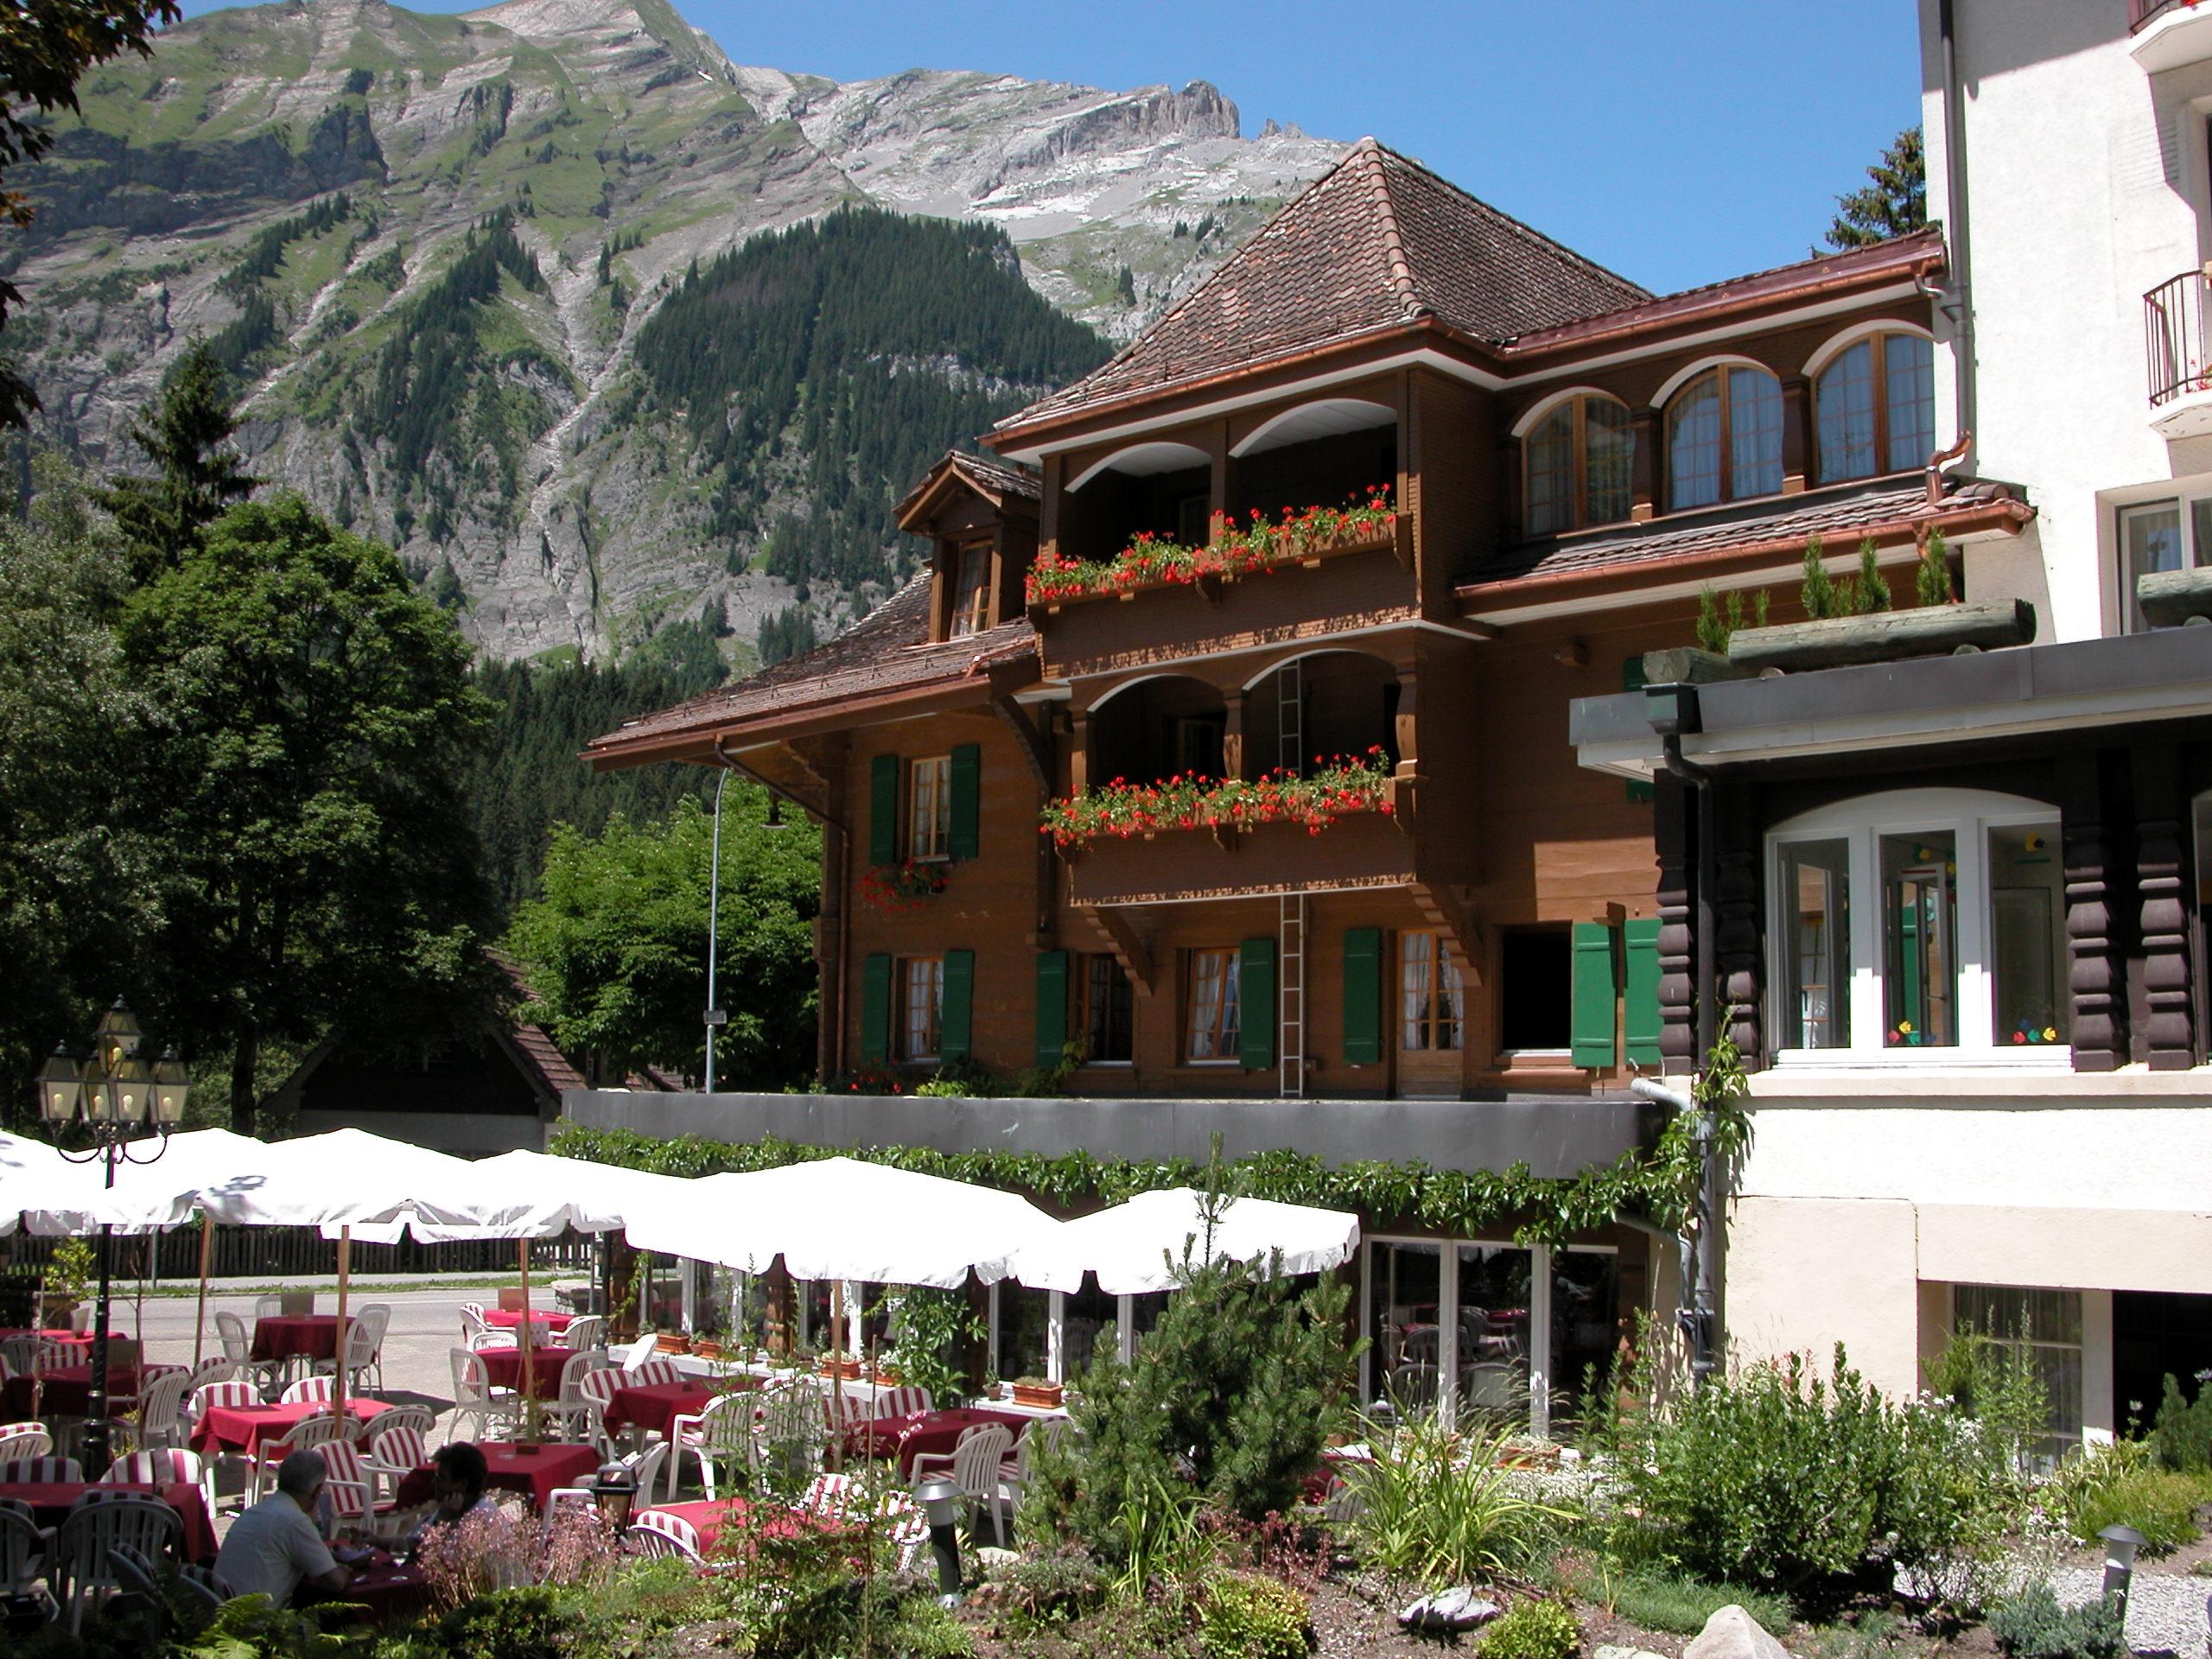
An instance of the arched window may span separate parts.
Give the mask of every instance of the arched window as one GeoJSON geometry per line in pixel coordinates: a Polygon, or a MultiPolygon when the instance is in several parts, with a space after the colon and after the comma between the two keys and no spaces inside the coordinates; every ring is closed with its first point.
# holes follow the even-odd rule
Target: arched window
{"type": "Polygon", "coordinates": [[[1815,389],[1821,479],[1827,483],[1923,467],[1934,448],[1934,379],[1931,341],[1916,334],[1885,331],[1861,339],[1843,350],[1820,372],[1815,389]]]}
{"type": "Polygon", "coordinates": [[[1560,403],[1529,430],[1524,441],[1527,531],[1531,535],[1547,534],[1627,519],[1630,511],[1634,441],[1627,407],[1614,398],[1580,393],[1560,403]]]}
{"type": "Polygon", "coordinates": [[[1779,384],[1773,375],[1756,367],[1723,366],[1699,376],[1682,388],[1668,404],[1665,428],[1669,467],[1669,506],[1675,510],[1777,493],[1783,483],[1783,409],[1779,384]]]}

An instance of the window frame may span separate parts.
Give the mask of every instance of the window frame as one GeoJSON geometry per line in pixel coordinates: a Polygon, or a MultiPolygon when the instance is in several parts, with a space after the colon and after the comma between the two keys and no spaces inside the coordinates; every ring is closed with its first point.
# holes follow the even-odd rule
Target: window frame
{"type": "Polygon", "coordinates": [[[951,760],[950,751],[940,754],[913,757],[907,761],[906,810],[900,815],[905,833],[906,857],[915,862],[950,862],[951,855],[951,760]],[[923,811],[925,798],[932,802],[926,836],[923,836],[923,811]],[[927,798],[922,787],[925,767],[933,779],[927,798]]]}
{"type": "Polygon", "coordinates": [[[937,1062],[941,1058],[944,991],[944,958],[941,956],[895,957],[893,978],[896,998],[896,1014],[894,1057],[901,1064],[937,1062]],[[917,970],[927,969],[935,988],[921,1032],[922,1041],[917,1044],[912,1023],[914,984],[917,970]]]}
{"type": "Polygon", "coordinates": [[[1573,1054],[1573,924],[1544,921],[1504,927],[1499,931],[1497,988],[1494,1001],[1496,1064],[1510,1066],[1516,1062],[1542,1065],[1568,1064],[1573,1054]],[[1563,947],[1557,989],[1560,1002],[1564,1041],[1554,1046],[1515,1046],[1509,1040],[1504,988],[1509,977],[1504,959],[1507,940],[1540,938],[1556,942],[1563,947]]]}
{"type": "MultiPolygon", "coordinates": [[[[1988,837],[1993,830],[2049,826],[2063,836],[2059,808],[2026,798],[1980,790],[1916,788],[1866,794],[1796,816],[1769,830],[1763,841],[1763,887],[1766,905],[1766,982],[1762,1015],[1777,1068],[2001,1066],[2041,1070],[2072,1069],[2071,1041],[2001,1046],[1996,1034],[1995,906],[1988,865],[1988,837]],[[1955,1006],[1958,1043],[1946,1046],[1888,1044],[1886,893],[1880,854],[1885,837],[1946,834],[1955,836],[1955,1006]],[[1797,843],[1846,842],[1845,881],[1849,977],[1844,990],[1847,1043],[1834,1048],[1782,1048],[1791,937],[1777,921],[1790,897],[1783,883],[1786,849],[1797,843]]],[[[2053,918],[2056,939],[2064,938],[2063,904],[2053,918]]]]}
{"type": "Polygon", "coordinates": [[[1230,1067],[1242,1066],[1242,946],[1233,944],[1214,947],[1192,947],[1184,951],[1183,997],[1179,1037],[1180,1058],[1185,1065],[1230,1067]],[[1203,1056],[1198,1053],[1198,990],[1202,962],[1215,958],[1220,960],[1222,993],[1217,1001],[1209,1037],[1215,1052],[1203,1056]],[[1235,1015],[1236,1047],[1224,1052],[1222,1043],[1230,1031],[1232,1009],[1235,1015]]]}
{"type": "Polygon", "coordinates": [[[1809,377],[1812,402],[1811,459],[1821,486],[1896,476],[1922,468],[1925,457],[1899,467],[1888,465],[1892,438],[1892,406],[1889,393],[1888,341],[1902,338],[1928,347],[1931,356],[1929,391],[1929,442],[1934,448],[1936,412],[1932,336],[1907,326],[1882,326],[1831,342],[1809,377]],[[1871,471],[1830,473],[1827,466],[1822,431],[1823,385],[1852,353],[1862,346],[1869,348],[1873,462],[1871,471]]]}
{"type": "Polygon", "coordinates": [[[990,626],[993,545],[987,538],[954,544],[950,563],[950,582],[945,639],[961,639],[985,632],[990,626]]]}
{"type": "Polygon", "coordinates": [[[1075,953],[1080,971],[1071,976],[1071,1030],[1081,1033],[1084,1047],[1084,1065],[1128,1066],[1134,1065],[1134,987],[1117,958],[1107,952],[1075,953]],[[1096,1007],[1095,981],[1103,964],[1111,980],[1118,980],[1121,995],[1115,999],[1110,983],[1108,991],[1107,1021],[1110,1033],[1117,1010],[1121,1020],[1120,1043],[1126,1052],[1117,1054],[1101,1054],[1092,1028],[1092,1015],[1096,1007]]]}
{"type": "Polygon", "coordinates": [[[1630,522],[1635,508],[1635,429],[1632,412],[1624,400],[1601,391],[1589,390],[1570,393],[1542,409],[1521,433],[1522,506],[1523,533],[1531,537],[1566,534],[1586,529],[1630,522]],[[1600,402],[1617,407],[1622,415],[1620,427],[1628,444],[1627,472],[1618,515],[1598,517],[1592,512],[1588,410],[1591,404],[1600,402]],[[1540,528],[1535,525],[1532,488],[1535,470],[1529,464],[1530,450],[1539,434],[1564,411],[1570,411],[1567,511],[1565,522],[1540,528]]]}
{"type": "Polygon", "coordinates": [[[2177,516],[2183,569],[2196,569],[2212,563],[2212,493],[2178,493],[2146,499],[2119,503],[2115,505],[2113,556],[2117,566],[2119,626],[2123,633],[2156,632],[2143,618],[2135,594],[2135,572],[2127,536],[2132,519],[2156,512],[2172,511],[2177,516]]]}
{"type": "Polygon", "coordinates": [[[1726,359],[1700,369],[1672,391],[1660,412],[1659,429],[1666,459],[1662,467],[1667,512],[1695,511],[1738,501],[1765,499],[1781,493],[1787,470],[1783,457],[1788,416],[1778,377],[1762,364],[1726,359]],[[1719,407],[1716,465],[1717,493],[1711,500],[1684,504],[1676,501],[1675,425],[1678,409],[1707,381],[1717,382],[1719,407]],[[1734,376],[1739,372],[1762,375],[1772,391],[1777,412],[1774,488],[1738,493],[1736,477],[1734,376]]]}
{"type": "Polygon", "coordinates": [[[1397,1046],[1401,1054],[1460,1054],[1466,1049],[1465,985],[1444,931],[1437,929],[1408,929],[1398,933],[1396,1000],[1395,1008],[1397,1046]],[[1415,994],[1408,982],[1414,960],[1407,947],[1415,940],[1427,940],[1428,948],[1424,1010],[1417,1014],[1409,1014],[1408,999],[1415,994]],[[1437,1026],[1448,1022],[1453,1028],[1449,1044],[1435,1041],[1437,1026]],[[1439,1013],[1447,980],[1454,982],[1448,997],[1457,1012],[1439,1013]],[[1418,1046],[1407,1043],[1410,1027],[1418,1027],[1423,1039],[1418,1046]]]}

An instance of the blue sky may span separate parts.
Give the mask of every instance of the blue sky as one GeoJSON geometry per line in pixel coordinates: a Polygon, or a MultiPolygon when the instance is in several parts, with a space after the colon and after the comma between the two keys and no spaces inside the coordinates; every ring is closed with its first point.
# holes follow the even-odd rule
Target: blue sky
{"type": "MultiPolygon", "coordinates": [[[[1268,118],[1346,142],[1370,132],[1483,198],[1649,287],[1667,291],[1802,257],[1828,223],[1835,195],[1852,188],[1898,130],[1919,119],[1917,45],[1913,0],[936,0],[677,1],[680,10],[739,61],[855,80],[917,67],[976,69],[1118,88],[1207,79],[1238,105],[1249,136],[1268,118]]],[[[421,10],[471,10],[469,4],[430,3],[421,10]]]]}

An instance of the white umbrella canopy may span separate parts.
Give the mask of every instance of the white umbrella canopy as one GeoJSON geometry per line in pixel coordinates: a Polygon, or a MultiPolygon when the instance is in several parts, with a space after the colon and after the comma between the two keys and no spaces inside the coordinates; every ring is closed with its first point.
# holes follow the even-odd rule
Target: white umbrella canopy
{"type": "MultiPolygon", "coordinates": [[[[1101,1291],[1109,1294],[1138,1294],[1176,1288],[1187,1240],[1193,1263],[1208,1258],[1206,1229],[1201,1207],[1204,1195],[1190,1187],[1142,1192],[1122,1205],[1061,1224],[1057,1232],[1017,1254],[1010,1266],[1013,1275],[1028,1287],[1077,1292],[1086,1270],[1096,1273],[1101,1291]]],[[[1212,1232],[1211,1259],[1266,1263],[1279,1249],[1282,1273],[1294,1274],[1331,1269],[1354,1257],[1360,1236],[1358,1217],[1351,1213],[1249,1198],[1227,1199],[1212,1232]]]]}
{"type": "Polygon", "coordinates": [[[55,1148],[44,1141],[0,1133],[0,1237],[16,1231],[23,1213],[61,1191],[75,1191],[82,1170],[65,1160],[55,1148]]]}
{"type": "MultiPolygon", "coordinates": [[[[272,1149],[269,1144],[219,1128],[174,1133],[153,1161],[118,1166],[115,1185],[106,1187],[101,1163],[72,1164],[55,1155],[66,1173],[21,1207],[27,1230],[43,1235],[85,1234],[104,1224],[127,1235],[181,1225],[190,1219],[202,1185],[252,1176],[268,1168],[272,1149]]],[[[142,1157],[155,1143],[141,1141],[133,1143],[142,1157]]],[[[11,1204],[14,1194],[0,1187],[0,1205],[11,1204]]]]}
{"type": "MultiPolygon", "coordinates": [[[[696,1183],[692,1179],[518,1149],[473,1162],[467,1166],[485,1194],[519,1192],[538,1201],[555,1199],[568,1203],[572,1226],[583,1232],[620,1231],[632,1217],[645,1215],[688,1194],[696,1183]]],[[[412,1211],[400,1220],[356,1231],[356,1236],[385,1243],[406,1224],[421,1243],[436,1243],[512,1236],[512,1232],[460,1222],[442,1222],[412,1211]]]]}
{"type": "Polygon", "coordinates": [[[1004,1278],[1017,1249],[1045,1241],[1060,1224],[1016,1194],[844,1157],[834,1157],[757,1172],[709,1176],[691,1183],[683,1195],[626,1220],[632,1246],[763,1273],[780,1254],[791,1274],[804,1280],[846,1280],[949,1287],[963,1284],[970,1269],[986,1284],[1004,1278]]]}

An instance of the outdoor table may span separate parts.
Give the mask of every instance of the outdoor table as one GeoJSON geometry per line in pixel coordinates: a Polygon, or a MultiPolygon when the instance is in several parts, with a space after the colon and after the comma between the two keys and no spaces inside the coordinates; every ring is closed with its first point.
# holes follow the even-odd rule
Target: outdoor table
{"type": "MultiPolygon", "coordinates": [[[[542,1512],[556,1488],[582,1484],[599,1468],[597,1449],[589,1446],[552,1443],[521,1444],[479,1443],[487,1464],[486,1490],[513,1491],[526,1495],[542,1512]]],[[[405,1509],[433,1500],[432,1465],[426,1464],[403,1476],[394,1493],[394,1508],[405,1509]]]]}
{"type": "MultiPolygon", "coordinates": [[[[279,1441],[307,1417],[330,1410],[330,1402],[296,1402],[292,1403],[248,1407],[210,1407],[194,1426],[191,1446],[204,1456],[235,1450],[251,1459],[259,1457],[261,1443],[279,1441]]],[[[390,1408],[388,1402],[356,1397],[346,1401],[347,1414],[365,1423],[390,1408]]]]}
{"type": "Polygon", "coordinates": [[[569,1313],[550,1310],[514,1310],[493,1308],[485,1310],[483,1317],[486,1325],[497,1329],[515,1329],[526,1321],[537,1324],[556,1334],[563,1332],[577,1315],[569,1313]]]}
{"type": "Polygon", "coordinates": [[[327,1592],[303,1585],[295,1600],[300,1603],[325,1602],[357,1604],[366,1609],[370,1621],[382,1626],[402,1618],[414,1618],[429,1609],[432,1598],[428,1577],[419,1567],[398,1563],[386,1551],[377,1549],[369,1561],[358,1567],[346,1590],[327,1592]]]}
{"type": "Polygon", "coordinates": [[[88,1353],[93,1342],[92,1335],[66,1329],[37,1329],[24,1327],[0,1327],[0,1342],[26,1337],[36,1338],[43,1341],[65,1344],[81,1352],[88,1353]]]}
{"type": "Polygon", "coordinates": [[[87,1491],[137,1493],[160,1497],[179,1513],[183,1523],[180,1547],[185,1560],[194,1562],[213,1561],[218,1548],[214,1528],[201,1487],[193,1483],[164,1483],[160,1484],[62,1483],[0,1483],[0,1497],[23,1502],[30,1507],[35,1524],[43,1529],[60,1526],[79,1498],[87,1491]]]}
{"type": "MultiPolygon", "coordinates": [[[[55,1368],[35,1376],[7,1378],[0,1405],[9,1421],[23,1421],[37,1416],[83,1416],[87,1414],[91,1395],[92,1367],[88,1363],[55,1368]]],[[[137,1399],[144,1382],[162,1375],[182,1369],[174,1365],[157,1364],[139,1366],[111,1365],[107,1376],[111,1404],[137,1399]]]]}
{"type": "MultiPolygon", "coordinates": [[[[572,1353],[566,1347],[548,1345],[532,1349],[531,1397],[543,1402],[557,1397],[562,1370],[572,1353]]],[[[520,1391],[523,1379],[522,1351],[518,1347],[477,1349],[478,1357],[483,1361],[489,1382],[494,1386],[520,1391]]]]}
{"type": "MultiPolygon", "coordinates": [[[[697,1534],[701,1555],[711,1558],[717,1541],[722,1531],[744,1522],[751,1510],[747,1499],[734,1497],[655,1505],[637,1513],[660,1513],[687,1522],[697,1534]]],[[[785,1538],[795,1535],[803,1524],[823,1532],[836,1532],[846,1523],[791,1509],[782,1509],[763,1523],[763,1530],[785,1538]]]]}
{"type": "Polygon", "coordinates": [[[339,1319],[335,1314],[296,1316],[265,1315],[257,1320],[251,1339],[251,1359],[257,1363],[288,1361],[296,1357],[315,1360],[334,1359],[338,1352],[339,1319]]]}
{"type": "Polygon", "coordinates": [[[666,1434],[674,1418],[680,1414],[699,1414],[714,1398],[731,1389],[693,1379],[680,1382],[638,1385],[614,1389],[601,1414],[607,1434],[615,1436],[629,1428],[666,1434]]]}
{"type": "Polygon", "coordinates": [[[963,1408],[943,1409],[879,1419],[853,1427],[849,1435],[855,1450],[868,1457],[898,1457],[901,1478],[912,1479],[913,1460],[920,1455],[951,1453],[965,1430],[980,1424],[1003,1424],[1019,1436],[1035,1420],[1028,1416],[987,1408],[963,1408]]]}

